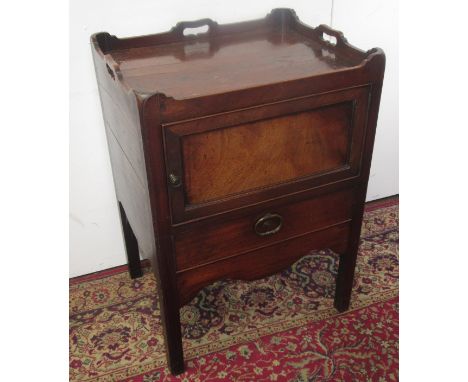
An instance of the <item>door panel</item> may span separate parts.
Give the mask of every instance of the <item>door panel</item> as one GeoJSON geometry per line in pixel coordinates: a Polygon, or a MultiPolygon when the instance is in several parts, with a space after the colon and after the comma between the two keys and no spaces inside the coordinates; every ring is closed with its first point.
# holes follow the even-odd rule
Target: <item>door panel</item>
{"type": "Polygon", "coordinates": [[[162,126],[164,132],[169,194],[172,208],[172,222],[177,223],[230,210],[271,199],[280,198],[293,193],[359,176],[362,146],[365,134],[367,105],[369,88],[365,86],[346,90],[299,98],[185,121],[169,123],[162,126]]]}
{"type": "Polygon", "coordinates": [[[182,138],[185,187],[188,204],[197,204],[226,197],[238,193],[272,185],[322,172],[336,169],[348,163],[350,125],[353,107],[352,101],[318,109],[231,127],[186,136],[182,138]]]}

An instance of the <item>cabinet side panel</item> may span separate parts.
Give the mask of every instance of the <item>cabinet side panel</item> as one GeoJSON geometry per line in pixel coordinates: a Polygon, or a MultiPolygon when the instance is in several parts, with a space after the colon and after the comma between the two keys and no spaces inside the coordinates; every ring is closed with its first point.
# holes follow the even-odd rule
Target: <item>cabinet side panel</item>
{"type": "Polygon", "coordinates": [[[136,174],[117,141],[114,135],[110,129],[106,127],[106,132],[110,155],[112,163],[113,174],[117,197],[122,204],[131,227],[137,239],[140,253],[143,258],[151,259],[155,250],[150,209],[147,189],[142,186],[138,180],[136,174]]]}
{"type": "Polygon", "coordinates": [[[126,93],[112,78],[107,71],[105,63],[100,55],[93,48],[92,50],[107,138],[117,199],[121,202],[133,231],[137,239],[141,256],[151,259],[155,251],[155,244],[145,164],[140,126],[140,114],[136,96],[132,93],[126,93]]]}

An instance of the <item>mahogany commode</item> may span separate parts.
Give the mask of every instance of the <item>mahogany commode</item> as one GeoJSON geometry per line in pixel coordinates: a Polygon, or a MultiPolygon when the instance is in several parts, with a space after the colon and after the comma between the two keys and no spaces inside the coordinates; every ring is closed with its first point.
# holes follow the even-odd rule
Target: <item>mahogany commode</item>
{"type": "Polygon", "coordinates": [[[221,26],[209,19],[179,23],[169,32],[147,36],[120,39],[107,33],[97,33],[91,37],[92,49],[131,277],[141,276],[140,255],[150,258],[157,283],[169,367],[175,375],[184,370],[179,308],[188,302],[205,286],[219,279],[257,279],[282,270],[312,250],[330,248],[341,255],[336,283],[335,307],[341,312],[349,307],[385,64],[384,52],[377,48],[364,52],[350,45],[341,33],[323,25],[313,28],[301,23],[291,9],[275,9],[263,19],[221,26]],[[190,34],[194,29],[207,25],[209,31],[199,34],[190,34]]]}

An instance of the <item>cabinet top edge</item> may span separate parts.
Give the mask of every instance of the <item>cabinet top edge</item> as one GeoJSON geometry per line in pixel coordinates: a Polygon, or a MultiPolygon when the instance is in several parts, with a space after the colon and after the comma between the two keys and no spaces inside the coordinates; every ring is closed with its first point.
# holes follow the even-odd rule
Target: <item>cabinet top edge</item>
{"type": "Polygon", "coordinates": [[[112,78],[123,88],[145,99],[155,95],[175,101],[181,101],[230,92],[241,91],[304,79],[310,79],[333,75],[345,76],[357,71],[368,73],[367,83],[384,76],[385,56],[380,47],[364,51],[350,44],[341,32],[322,24],[314,28],[301,22],[293,9],[278,8],[272,10],[265,18],[222,25],[210,19],[177,23],[170,31],[149,35],[124,38],[119,38],[106,32],[95,33],[91,37],[92,48],[112,78]],[[205,26],[209,28],[206,33],[185,35],[184,31],[205,26]]]}

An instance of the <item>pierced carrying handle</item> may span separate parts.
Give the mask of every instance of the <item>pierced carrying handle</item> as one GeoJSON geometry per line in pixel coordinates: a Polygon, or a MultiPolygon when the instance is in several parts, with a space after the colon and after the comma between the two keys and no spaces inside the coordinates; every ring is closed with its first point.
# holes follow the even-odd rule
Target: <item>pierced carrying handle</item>
{"type": "Polygon", "coordinates": [[[333,29],[327,25],[323,24],[322,24],[315,28],[315,30],[319,35],[319,37],[329,45],[338,47],[342,45],[346,45],[347,44],[347,40],[344,36],[342,32],[337,30],[333,29]],[[331,36],[335,38],[336,39],[336,43],[332,43],[331,41],[325,40],[324,36],[326,35],[331,36]]]}
{"type": "Polygon", "coordinates": [[[119,64],[114,60],[111,54],[107,54],[103,57],[105,57],[106,68],[108,73],[113,80],[117,80],[116,79],[120,80],[122,79],[122,75],[121,73],[119,64]]]}
{"type": "Polygon", "coordinates": [[[198,34],[208,34],[213,32],[218,26],[216,22],[208,18],[192,21],[183,21],[176,24],[174,28],[171,28],[173,32],[178,34],[182,37],[193,34],[189,33],[184,34],[184,31],[191,29],[199,28],[204,26],[208,26],[208,31],[201,33],[195,33],[198,34]]]}

